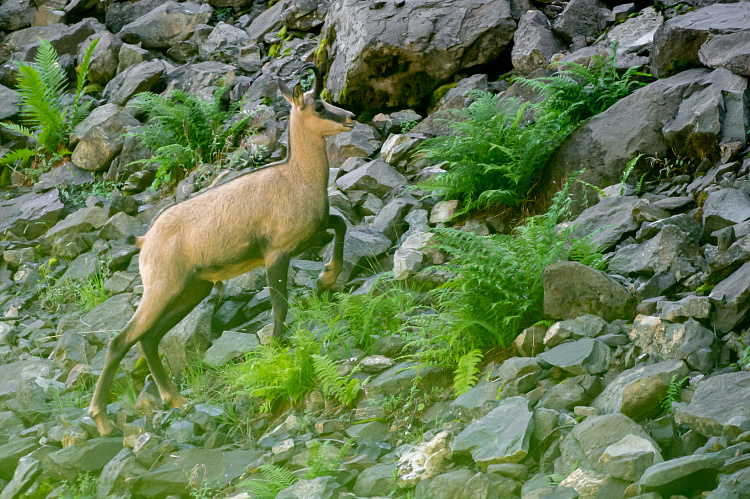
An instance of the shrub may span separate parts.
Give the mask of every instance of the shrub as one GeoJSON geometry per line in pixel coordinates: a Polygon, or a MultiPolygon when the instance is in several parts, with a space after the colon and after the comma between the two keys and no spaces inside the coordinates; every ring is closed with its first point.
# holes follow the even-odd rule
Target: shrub
{"type": "MultiPolygon", "coordinates": [[[[19,160],[24,164],[31,158],[35,158],[35,162],[46,166],[47,160],[60,160],[64,155],[71,154],[68,149],[70,132],[88,115],[89,108],[81,103],[81,98],[98,87],[86,84],[91,56],[98,42],[96,38],[87,48],[84,59],[77,68],[77,77],[75,93],[71,99],[66,93],[68,82],[64,71],[60,65],[58,55],[48,40],[41,39],[33,64],[20,61],[14,61],[18,68],[18,85],[17,90],[20,96],[20,113],[22,124],[10,123],[0,123],[5,128],[22,134],[36,141],[38,150],[26,149],[17,149],[0,158],[0,164],[12,164],[19,160]]],[[[43,168],[36,168],[40,174],[43,168]]]]}
{"type": "Polygon", "coordinates": [[[110,272],[106,265],[97,260],[96,271],[86,279],[56,279],[52,277],[52,267],[57,263],[56,259],[51,259],[39,268],[42,279],[39,284],[40,301],[42,307],[52,312],[57,312],[64,303],[76,303],[81,313],[86,313],[105,301],[111,294],[104,288],[104,283],[110,276],[110,272]]]}
{"type": "Polygon", "coordinates": [[[524,201],[529,191],[538,179],[539,173],[553,151],[581,122],[605,110],[615,102],[635,90],[640,83],[634,79],[644,75],[632,67],[621,76],[617,71],[614,47],[606,57],[595,57],[590,68],[573,62],[558,64],[563,68],[551,77],[520,81],[547,98],[538,104],[524,103],[514,98],[506,98],[479,91],[469,92],[474,102],[458,113],[452,127],[457,131],[455,135],[438,137],[425,141],[419,150],[426,159],[438,162],[447,161],[449,170],[420,184],[420,188],[446,198],[459,200],[463,206],[462,212],[502,205],[517,207],[524,201]]]}
{"type": "Polygon", "coordinates": [[[221,98],[227,87],[223,86],[216,89],[211,100],[205,100],[197,96],[176,90],[171,98],[149,92],[139,94],[129,102],[128,106],[144,111],[148,117],[148,122],[129,134],[137,139],[140,144],[154,152],[154,157],[135,161],[130,164],[147,164],[156,163],[159,167],[152,187],[157,188],[163,184],[175,183],[184,177],[185,173],[201,163],[220,162],[224,154],[239,143],[241,134],[245,128],[251,116],[247,115],[234,119],[233,112],[239,108],[237,103],[232,110],[226,111],[222,110],[221,98]]]}

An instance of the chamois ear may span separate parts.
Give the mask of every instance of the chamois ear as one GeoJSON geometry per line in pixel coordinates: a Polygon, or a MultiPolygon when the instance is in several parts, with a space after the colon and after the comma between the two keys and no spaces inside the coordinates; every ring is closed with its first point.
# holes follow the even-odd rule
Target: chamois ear
{"type": "Polygon", "coordinates": [[[277,80],[278,87],[283,97],[291,104],[293,104],[293,93],[291,89],[281,80],[277,80]]]}
{"type": "Polygon", "coordinates": [[[294,89],[293,94],[293,103],[298,109],[302,109],[304,106],[304,94],[301,86],[298,82],[294,89]]]}

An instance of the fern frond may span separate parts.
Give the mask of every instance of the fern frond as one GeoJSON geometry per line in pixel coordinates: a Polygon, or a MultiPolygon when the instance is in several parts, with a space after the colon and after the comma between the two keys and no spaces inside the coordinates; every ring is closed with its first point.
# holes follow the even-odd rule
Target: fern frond
{"type": "Polygon", "coordinates": [[[41,80],[44,84],[44,95],[51,106],[59,113],[63,107],[62,102],[65,96],[65,92],[67,84],[67,78],[62,68],[59,63],[59,58],[54,48],[48,40],[40,39],[38,49],[35,58],[35,62],[41,80]]]}
{"type": "Polygon", "coordinates": [[[453,389],[457,395],[461,395],[469,391],[478,381],[478,366],[483,357],[481,351],[477,349],[473,349],[460,357],[454,375],[454,380],[453,389]]]}
{"type": "Polygon", "coordinates": [[[324,396],[334,398],[344,405],[350,405],[357,396],[360,387],[358,379],[352,379],[347,381],[345,377],[339,374],[335,362],[327,356],[313,355],[312,357],[315,373],[320,383],[324,396]]]}
{"type": "Polygon", "coordinates": [[[16,163],[14,162],[18,161],[22,161],[28,158],[36,156],[36,152],[32,150],[28,149],[19,149],[8,152],[0,159],[0,165],[16,163]]]}
{"type": "Polygon", "coordinates": [[[10,123],[0,122],[0,126],[1,126],[15,132],[20,133],[30,138],[35,138],[32,131],[28,128],[22,125],[15,123],[10,123]]]}
{"type": "Polygon", "coordinates": [[[264,479],[253,479],[242,483],[242,487],[252,494],[253,499],[274,499],[280,491],[293,485],[298,481],[297,477],[290,471],[275,465],[266,464],[259,467],[263,475],[264,479]]]}

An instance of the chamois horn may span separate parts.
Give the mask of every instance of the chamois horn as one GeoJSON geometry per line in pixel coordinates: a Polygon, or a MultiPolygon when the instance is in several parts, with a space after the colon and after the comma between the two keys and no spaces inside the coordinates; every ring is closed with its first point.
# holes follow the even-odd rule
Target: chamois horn
{"type": "Polygon", "coordinates": [[[312,63],[306,63],[299,71],[301,74],[308,69],[312,69],[314,76],[314,85],[313,83],[314,94],[316,98],[321,96],[322,88],[323,84],[318,67],[312,63]]]}

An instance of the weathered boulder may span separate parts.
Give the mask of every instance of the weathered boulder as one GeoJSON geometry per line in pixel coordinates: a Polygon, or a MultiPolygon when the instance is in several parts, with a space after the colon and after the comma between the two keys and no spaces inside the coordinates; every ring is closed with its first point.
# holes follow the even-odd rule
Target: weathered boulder
{"type": "Polygon", "coordinates": [[[211,337],[211,320],[214,309],[214,302],[210,300],[205,300],[197,306],[183,319],[166,334],[159,345],[160,354],[167,358],[173,373],[181,373],[183,369],[196,353],[204,353],[209,345],[211,337]]]}
{"type": "Polygon", "coordinates": [[[146,14],[123,26],[119,33],[119,35],[123,42],[132,44],[139,43],[145,48],[168,48],[178,42],[183,41],[192,36],[198,24],[206,24],[209,20],[213,10],[209,5],[192,3],[180,3],[169,1],[158,6],[146,14]]]}
{"type": "Polygon", "coordinates": [[[221,337],[214,341],[210,348],[206,352],[203,361],[211,365],[220,366],[253,350],[260,344],[257,335],[231,331],[226,331],[222,333],[221,337]]]}
{"type": "Polygon", "coordinates": [[[16,31],[30,26],[34,20],[37,10],[33,1],[29,0],[8,0],[0,3],[0,30],[9,31],[16,31]]]}
{"type": "Polygon", "coordinates": [[[421,481],[427,478],[432,478],[438,473],[443,460],[451,455],[451,445],[452,434],[447,431],[443,431],[435,435],[430,441],[424,441],[416,445],[413,449],[401,456],[398,463],[398,485],[402,488],[410,488],[415,486],[421,481]]]}
{"type": "Polygon", "coordinates": [[[494,410],[485,416],[469,424],[455,439],[452,448],[453,454],[469,454],[479,467],[486,470],[489,465],[503,463],[517,463],[526,457],[529,451],[530,440],[533,424],[532,413],[528,408],[528,401],[522,397],[512,397],[503,400],[494,410]]]}
{"type": "Polygon", "coordinates": [[[17,59],[30,62],[33,61],[37,53],[41,39],[47,39],[59,56],[66,55],[77,56],[80,47],[88,37],[96,32],[104,31],[106,27],[93,18],[88,18],[76,23],[68,26],[57,24],[38,31],[31,31],[38,35],[35,36],[20,48],[20,52],[17,59]]]}
{"type": "Polygon", "coordinates": [[[724,459],[720,456],[710,454],[702,455],[697,454],[677,458],[655,464],[646,470],[637,483],[639,491],[644,493],[655,492],[663,496],[669,497],[685,494],[692,496],[697,492],[715,489],[716,478],[724,463],[724,459]]]}
{"type": "Polygon", "coordinates": [[[111,114],[105,118],[105,114],[97,115],[96,119],[88,123],[84,128],[88,128],[74,150],[71,159],[77,167],[90,171],[98,171],[109,166],[112,160],[122,149],[124,141],[124,135],[128,128],[138,126],[140,122],[127,113],[110,108],[111,114]]]}
{"type": "Polygon", "coordinates": [[[59,477],[65,480],[74,480],[82,472],[94,472],[102,469],[104,465],[119,453],[123,447],[121,437],[101,437],[88,440],[84,446],[70,446],[49,454],[42,459],[42,465],[45,473],[51,476],[59,477]]]}
{"type": "Polygon", "coordinates": [[[750,219],[750,193],[737,189],[727,188],[710,192],[703,205],[703,213],[704,235],[707,235],[719,230],[744,221],[750,219]]]}
{"type": "MultiPolygon", "coordinates": [[[[80,323],[76,326],[76,330],[80,332],[89,334],[93,332],[97,333],[96,336],[101,338],[100,344],[104,345],[116,334],[122,329],[134,313],[134,309],[130,302],[130,294],[125,293],[113,296],[102,303],[81,318],[80,323]]],[[[93,339],[92,335],[87,338],[93,339]]]]}
{"type": "Polygon", "coordinates": [[[575,36],[591,37],[595,37],[606,28],[611,13],[604,4],[598,0],[571,0],[566,6],[562,13],[556,19],[554,25],[555,31],[569,43],[575,36]]]}
{"type": "Polygon", "coordinates": [[[718,332],[727,333],[731,331],[737,326],[744,322],[750,309],[750,262],[747,262],[727,278],[714,287],[709,297],[715,307],[714,318],[714,323],[718,332]]]}
{"type": "Polygon", "coordinates": [[[38,237],[45,232],[57,222],[64,206],[60,199],[60,193],[56,188],[43,193],[30,193],[6,200],[0,200],[0,233],[8,231],[18,236],[26,237],[30,239],[38,237]]]}
{"type": "Polygon", "coordinates": [[[623,22],[612,27],[601,44],[606,46],[616,41],[617,45],[616,53],[618,67],[628,68],[637,65],[648,64],[648,51],[650,50],[656,29],[664,23],[664,18],[662,14],[655,11],[651,6],[640,11],[637,16],[628,19],[623,22]]]}
{"type": "Polygon", "coordinates": [[[220,22],[213,30],[206,40],[199,45],[198,52],[204,60],[214,60],[226,62],[232,62],[239,58],[241,53],[241,49],[249,44],[249,37],[245,31],[222,22],[220,22]]]}
{"type": "Polygon", "coordinates": [[[112,33],[117,33],[126,25],[147,14],[163,3],[162,0],[141,0],[133,3],[116,2],[107,6],[105,14],[105,23],[112,33]]]}
{"type": "Polygon", "coordinates": [[[103,468],[97,484],[96,491],[98,497],[104,497],[112,493],[125,488],[126,479],[139,476],[148,472],[148,469],[138,463],[132,449],[125,447],[117,455],[108,462],[103,468]]]}
{"type": "Polygon", "coordinates": [[[383,496],[388,494],[395,488],[397,481],[395,475],[396,463],[390,464],[377,464],[364,470],[357,478],[352,490],[354,494],[359,497],[366,497],[383,496]]]}
{"type": "Polygon", "coordinates": [[[551,365],[559,368],[574,375],[587,374],[600,374],[608,370],[611,359],[611,352],[608,346],[602,342],[589,338],[585,338],[578,341],[563,343],[546,352],[541,353],[536,357],[551,365]]]}
{"type": "Polygon", "coordinates": [[[687,375],[688,369],[683,360],[672,359],[649,365],[640,365],[623,372],[612,381],[594,401],[593,405],[603,413],[612,413],[619,412],[637,421],[641,421],[654,416],[661,412],[660,401],[664,396],[673,377],[681,378],[687,375]]]}
{"type": "Polygon", "coordinates": [[[352,130],[335,135],[327,139],[327,153],[330,166],[338,166],[344,163],[345,160],[351,157],[369,157],[380,147],[380,143],[377,132],[373,127],[363,124],[357,122],[352,130]]]}
{"type": "Polygon", "coordinates": [[[404,186],[408,184],[406,177],[400,173],[387,163],[379,160],[375,160],[367,163],[360,167],[340,177],[336,180],[336,184],[343,192],[348,193],[353,190],[361,190],[372,193],[379,197],[383,196],[395,188],[404,186]]]}
{"type": "MultiPolygon", "coordinates": [[[[347,233],[347,239],[344,248],[344,262],[342,271],[336,282],[345,283],[358,272],[361,271],[361,266],[365,265],[367,261],[374,261],[386,252],[391,246],[391,240],[380,232],[367,227],[350,229],[347,233]]],[[[329,245],[324,256],[324,261],[328,261],[333,253],[333,245],[329,245]]]]}
{"type": "Polygon", "coordinates": [[[90,208],[84,208],[74,212],[51,228],[40,240],[42,248],[49,249],[60,238],[67,235],[87,232],[101,228],[107,220],[107,214],[103,208],[95,206],[90,208]]]}
{"type": "Polygon", "coordinates": [[[107,31],[102,31],[89,36],[83,43],[78,52],[78,60],[83,62],[86,51],[91,43],[98,38],[97,44],[92,54],[89,67],[88,78],[92,83],[104,86],[108,82],[117,74],[119,59],[119,54],[123,43],[118,37],[107,31]]]}
{"type": "Polygon", "coordinates": [[[713,332],[705,328],[691,318],[683,324],[664,323],[657,317],[638,315],[633,324],[633,328],[629,334],[631,341],[642,349],[643,353],[647,353],[657,359],[684,359],[691,368],[706,372],[713,366],[715,355],[715,345],[716,337],[713,332]]]}
{"type": "Polygon", "coordinates": [[[28,380],[34,380],[38,377],[50,377],[53,367],[52,361],[46,359],[32,358],[30,359],[17,361],[6,364],[0,365],[0,398],[6,399],[13,397],[19,384],[28,380]]]}
{"type": "Polygon", "coordinates": [[[154,60],[139,63],[130,66],[120,73],[107,84],[103,93],[104,97],[108,98],[110,102],[121,106],[125,104],[135,95],[142,92],[151,91],[157,92],[164,88],[164,84],[165,77],[171,66],[161,60],[154,60]]]}
{"type": "Polygon", "coordinates": [[[680,266],[683,262],[689,265],[695,262],[698,255],[698,245],[689,235],[683,232],[673,225],[667,225],[653,238],[642,244],[635,244],[624,246],[615,253],[609,262],[609,271],[626,276],[632,274],[639,274],[650,275],[662,273],[680,266]]]}
{"type": "Polygon", "coordinates": [[[289,0],[281,15],[284,24],[288,29],[306,31],[321,25],[324,23],[329,6],[328,2],[316,0],[289,0]]]}
{"type": "Polygon", "coordinates": [[[747,421],[750,417],[750,371],[741,371],[709,377],[700,381],[689,404],[675,404],[674,416],[677,423],[686,425],[693,430],[707,437],[720,436],[725,431],[732,435],[732,426],[737,426],[741,420],[747,421]]]}
{"type": "Polygon", "coordinates": [[[627,319],[634,314],[636,305],[635,298],[619,283],[602,272],[576,262],[561,262],[546,267],[542,274],[544,290],[544,316],[555,319],[573,319],[585,314],[594,314],[609,322],[619,318],[627,319]]]}
{"type": "Polygon", "coordinates": [[[713,68],[724,68],[736,74],[744,76],[750,76],[750,28],[749,30],[723,35],[717,35],[712,37],[702,45],[698,52],[698,58],[703,65],[713,68]]]}
{"type": "Polygon", "coordinates": [[[549,19],[541,11],[529,10],[523,14],[519,21],[518,28],[514,35],[514,45],[511,53],[511,57],[514,68],[521,74],[527,74],[537,69],[544,69],[548,66],[553,55],[563,51],[563,45],[556,39],[551,30],[549,19]]]}
{"type": "Polygon", "coordinates": [[[701,66],[701,62],[698,55],[699,51],[708,38],[717,35],[726,35],[743,31],[750,31],[750,4],[741,3],[716,4],[707,6],[680,16],[676,16],[665,23],[655,32],[650,62],[652,74],[660,78],[668,77],[689,68],[701,66]]]}
{"type": "Polygon", "coordinates": [[[604,499],[608,498],[621,497],[628,483],[623,480],[612,477],[589,469],[577,468],[570,473],[564,480],[560,482],[559,488],[569,488],[578,493],[579,497],[594,499],[604,499]]]}
{"type": "Polygon", "coordinates": [[[300,480],[293,485],[280,491],[276,496],[276,499],[324,499],[338,496],[339,493],[343,491],[343,487],[337,483],[335,478],[330,476],[325,476],[312,479],[306,479],[300,480]]]}
{"type": "MultiPolygon", "coordinates": [[[[573,172],[586,168],[581,180],[603,187],[620,183],[627,163],[639,154],[643,153],[664,158],[670,150],[698,160],[704,157],[718,157],[720,141],[738,140],[744,143],[747,129],[747,110],[745,106],[747,83],[745,79],[726,70],[692,69],[652,83],[638,90],[580,126],[555,150],[546,164],[540,189],[550,197],[562,183],[564,178],[573,172]]],[[[582,189],[577,187],[573,190],[579,202],[583,199],[582,189]]]]}
{"type": "Polygon", "coordinates": [[[20,100],[20,96],[17,92],[2,85],[0,85],[0,121],[17,115],[20,109],[18,106],[20,100]]]}
{"type": "Polygon", "coordinates": [[[327,51],[331,63],[326,85],[337,102],[367,109],[416,105],[440,85],[448,81],[456,73],[495,60],[511,42],[516,27],[507,0],[460,0],[447,4],[423,1],[400,3],[385,3],[382,8],[373,9],[358,0],[336,0],[331,4],[323,31],[324,39],[331,41],[327,51]]]}
{"type": "Polygon", "coordinates": [[[624,237],[638,229],[639,225],[632,217],[632,211],[638,202],[638,198],[629,196],[608,196],[596,204],[584,210],[574,221],[574,227],[572,235],[579,238],[585,237],[590,235],[591,241],[598,245],[605,251],[615,245],[624,237]]]}
{"type": "Polygon", "coordinates": [[[607,474],[629,482],[637,481],[642,475],[644,471],[655,463],[663,461],[662,455],[653,442],[637,436],[629,434],[619,441],[607,447],[599,460],[599,465],[607,474]]]}
{"type": "Polygon", "coordinates": [[[236,71],[236,67],[217,61],[207,61],[194,64],[186,64],[179,66],[169,73],[170,82],[167,86],[166,91],[168,93],[176,89],[202,97],[209,100],[219,85],[219,81],[226,78],[236,71]]]}

